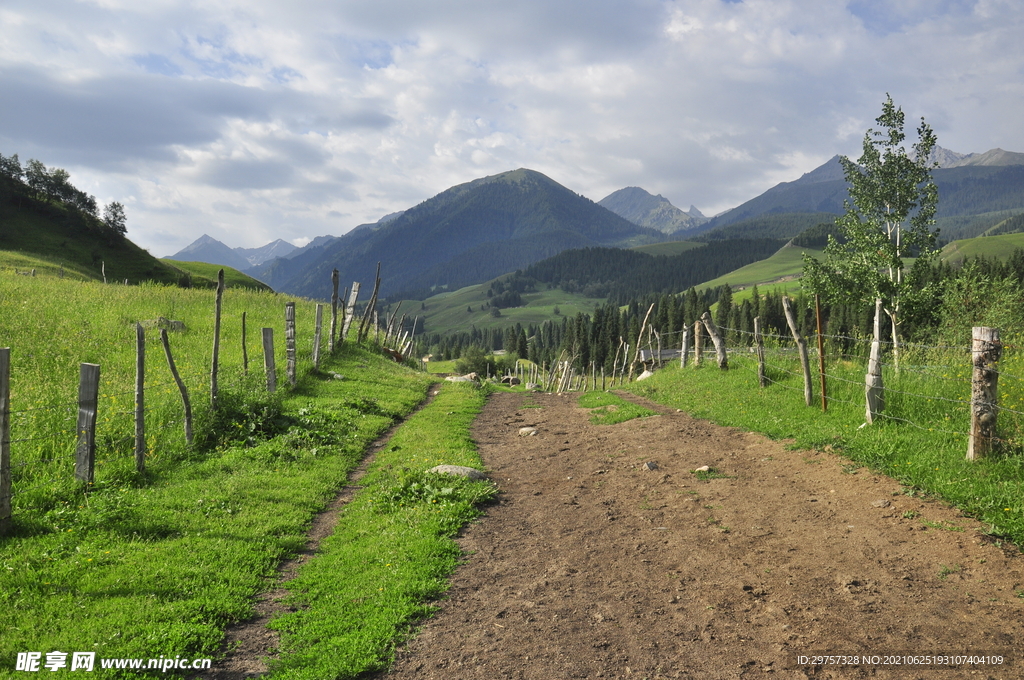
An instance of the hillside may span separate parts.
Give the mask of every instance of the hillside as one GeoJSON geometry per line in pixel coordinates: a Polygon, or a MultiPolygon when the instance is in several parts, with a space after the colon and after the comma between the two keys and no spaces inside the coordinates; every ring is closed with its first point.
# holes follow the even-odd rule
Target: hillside
{"type": "Polygon", "coordinates": [[[242,288],[257,291],[273,292],[272,288],[266,284],[251,277],[233,268],[221,265],[202,262],[177,261],[165,257],[163,261],[186,273],[190,276],[190,282],[192,286],[208,287],[216,285],[219,270],[224,268],[225,276],[225,288],[242,288]]]}
{"type": "Polygon", "coordinates": [[[941,251],[940,258],[952,265],[957,266],[961,264],[968,258],[980,257],[1002,259],[1006,259],[1018,248],[1024,248],[1024,232],[999,235],[979,237],[954,241],[946,245],[941,251]]]}
{"type": "Polygon", "coordinates": [[[343,286],[359,280],[365,286],[372,283],[377,262],[381,262],[382,296],[425,297],[438,288],[453,290],[490,279],[569,249],[598,245],[624,247],[664,241],[664,235],[653,229],[640,227],[568,189],[540,173],[524,168],[457,185],[387,221],[358,228],[325,246],[316,258],[308,262],[295,259],[274,261],[276,289],[321,300],[330,296],[331,271],[338,268],[343,286]]]}
{"type": "Polygon", "coordinates": [[[113,232],[99,219],[66,203],[37,197],[22,183],[0,175],[0,251],[9,251],[21,257],[29,256],[40,258],[59,268],[61,264],[87,278],[120,282],[135,284],[145,281],[177,284],[183,272],[159,260],[124,236],[113,232]]]}

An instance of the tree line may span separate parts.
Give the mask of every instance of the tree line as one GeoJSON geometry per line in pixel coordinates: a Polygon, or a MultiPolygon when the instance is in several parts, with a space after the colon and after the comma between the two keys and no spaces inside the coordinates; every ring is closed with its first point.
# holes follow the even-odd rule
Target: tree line
{"type": "Polygon", "coordinates": [[[70,181],[70,174],[63,168],[48,168],[39,160],[29,159],[23,168],[17,153],[7,157],[0,153],[0,177],[5,178],[5,193],[10,192],[15,200],[26,197],[38,200],[60,203],[100,220],[110,232],[122,236],[127,233],[125,209],[121,203],[114,201],[104,206],[101,213],[98,202],[95,197],[75,187],[70,181]]]}

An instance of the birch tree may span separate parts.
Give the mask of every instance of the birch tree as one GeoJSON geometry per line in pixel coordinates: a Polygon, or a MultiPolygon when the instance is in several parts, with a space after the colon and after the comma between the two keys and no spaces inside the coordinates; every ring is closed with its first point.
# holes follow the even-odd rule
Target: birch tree
{"type": "Polygon", "coordinates": [[[843,239],[830,238],[821,261],[804,256],[804,283],[813,292],[834,301],[872,304],[879,299],[890,324],[895,360],[898,366],[903,324],[910,309],[923,298],[920,282],[929,262],[937,253],[936,242],[939,230],[933,228],[938,199],[937,188],[931,176],[931,169],[938,166],[929,160],[936,143],[935,134],[923,118],[917,129],[918,140],[909,151],[905,148],[904,114],[888,94],[880,115],[876,120],[881,129],[869,129],[864,136],[862,154],[856,162],[844,156],[839,158],[850,187],[844,215],[835,220],[843,239]],[[909,258],[916,258],[908,269],[905,261],[909,258]]]}

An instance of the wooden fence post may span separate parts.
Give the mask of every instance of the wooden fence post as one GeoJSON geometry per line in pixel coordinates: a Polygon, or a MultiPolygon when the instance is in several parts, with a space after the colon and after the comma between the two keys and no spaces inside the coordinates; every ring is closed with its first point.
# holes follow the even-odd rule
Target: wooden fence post
{"type": "Polygon", "coordinates": [[[329,344],[329,352],[333,353],[335,348],[337,329],[338,301],[339,277],[339,270],[333,269],[331,278],[332,282],[332,286],[331,309],[332,309],[331,318],[329,344]]]}
{"type": "Polygon", "coordinates": [[[644,333],[646,329],[649,318],[656,304],[652,303],[649,308],[645,316],[639,332],[633,360],[630,364],[629,381],[632,381],[636,365],[639,361],[641,353],[641,346],[644,333]]]}
{"type": "Polygon", "coordinates": [[[718,364],[720,369],[724,370],[728,370],[728,364],[727,351],[724,339],[721,335],[709,312],[705,312],[701,317],[701,321],[708,331],[716,350],[718,364]]]}
{"type": "Polygon", "coordinates": [[[371,297],[368,303],[360,324],[357,334],[357,342],[362,342],[366,337],[368,333],[368,327],[375,309],[379,287],[381,281],[379,276],[380,272],[381,263],[378,261],[376,270],[374,287],[372,291],[371,297]]]}
{"type": "Polygon", "coordinates": [[[272,394],[276,389],[276,365],[274,353],[273,332],[273,328],[262,328],[262,341],[264,356],[264,361],[266,376],[267,391],[272,394]]]}
{"type": "Polygon", "coordinates": [[[241,338],[243,362],[243,373],[247,376],[248,368],[248,358],[246,342],[246,312],[243,311],[242,316],[242,327],[241,338]]]}
{"type": "Polygon", "coordinates": [[[809,359],[806,342],[805,338],[800,334],[789,296],[783,296],[782,301],[785,314],[790,330],[798,349],[804,381],[804,390],[805,402],[807,406],[811,406],[813,399],[813,392],[811,375],[809,365],[809,359]]]}
{"type": "Polygon", "coordinates": [[[972,461],[984,458],[991,452],[993,440],[996,434],[998,390],[998,373],[997,364],[1001,357],[1002,349],[998,328],[974,327],[972,331],[972,366],[971,427],[967,455],[967,459],[972,461]]]}
{"type": "Polygon", "coordinates": [[[341,334],[338,341],[339,346],[345,341],[352,323],[356,303],[358,298],[360,282],[353,282],[346,309],[341,334]]]}
{"type": "Polygon", "coordinates": [[[140,323],[136,323],[136,375],[135,398],[135,437],[134,454],[137,473],[143,473],[145,465],[145,417],[144,394],[145,372],[145,331],[140,323]]]}
{"type": "Polygon", "coordinates": [[[285,310],[285,330],[286,352],[286,376],[289,383],[293,388],[296,384],[297,380],[296,370],[297,368],[296,351],[295,322],[295,302],[287,302],[285,310]]]}
{"type": "Polygon", "coordinates": [[[319,369],[319,362],[322,330],[323,310],[323,304],[317,304],[315,315],[315,326],[312,357],[314,369],[319,369]]]}
{"type": "Polygon", "coordinates": [[[699,319],[694,322],[694,359],[693,366],[698,367],[702,363],[703,345],[703,325],[699,319]]]}
{"type": "Polygon", "coordinates": [[[210,391],[211,403],[211,409],[215,411],[217,410],[218,393],[219,389],[218,385],[219,353],[222,302],[224,287],[224,269],[220,268],[218,275],[215,304],[215,316],[213,346],[212,354],[210,391]]]}
{"type": "Polygon", "coordinates": [[[884,411],[885,403],[884,388],[881,369],[880,352],[880,340],[882,308],[882,299],[876,299],[873,335],[867,372],[865,376],[866,416],[866,424],[873,424],[878,414],[884,411]]]}
{"type": "Polygon", "coordinates": [[[9,532],[11,527],[12,507],[11,501],[12,493],[10,450],[10,348],[0,348],[0,535],[4,535],[9,532]]]}
{"type": "Polygon", "coordinates": [[[819,367],[821,387],[821,397],[822,411],[827,413],[827,397],[824,346],[822,332],[822,328],[820,304],[820,296],[815,293],[815,305],[816,325],[817,343],[819,358],[819,367]]]}
{"type": "Polygon", "coordinates": [[[760,316],[754,318],[753,322],[754,326],[754,334],[755,348],[758,364],[758,378],[759,386],[763,388],[767,386],[767,380],[765,362],[765,354],[762,330],[760,324],[760,316]]]}
{"type": "Polygon", "coordinates": [[[166,329],[161,329],[161,339],[168,365],[182,398],[184,414],[184,429],[187,443],[190,447],[193,443],[192,414],[191,405],[187,389],[176,367],[172,354],[166,329]]]}
{"type": "Polygon", "coordinates": [[[690,335],[688,327],[682,331],[681,353],[680,362],[680,368],[684,368],[687,364],[690,349],[689,345],[690,335]]]}
{"type": "Polygon", "coordinates": [[[94,478],[95,444],[95,430],[97,415],[100,372],[100,366],[96,364],[82,363],[80,369],[77,430],[78,434],[74,474],[76,480],[89,484],[93,483],[94,478]]]}

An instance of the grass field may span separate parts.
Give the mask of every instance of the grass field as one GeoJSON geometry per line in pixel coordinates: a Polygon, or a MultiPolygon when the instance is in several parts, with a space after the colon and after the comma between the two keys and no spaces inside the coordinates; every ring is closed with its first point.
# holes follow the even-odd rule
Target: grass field
{"type": "Polygon", "coordinates": [[[1024,248],[1024,233],[1014,233],[993,236],[979,237],[951,242],[944,247],[940,255],[941,259],[955,265],[960,265],[967,257],[1006,258],[1017,248],[1024,248]]]}
{"type": "MultiPolygon", "coordinates": [[[[254,596],[269,587],[279,561],[302,549],[310,519],[332,498],[375,437],[420,402],[434,378],[349,342],[318,371],[311,370],[308,349],[313,311],[299,307],[300,377],[297,386],[266,394],[255,344],[258,326],[281,328],[285,297],[236,288],[225,293],[221,407],[215,416],[206,409],[213,292],[157,286],[114,286],[0,272],[0,345],[12,347],[12,409],[13,527],[0,544],[0,676],[12,671],[19,652],[96,652],[98,659],[219,658],[225,625],[251,615],[254,596]],[[171,334],[171,342],[191,393],[204,439],[191,448],[183,443],[178,395],[152,341],[146,358],[150,377],[146,472],[137,474],[131,456],[133,321],[161,315],[186,322],[186,331],[171,334]],[[77,364],[81,360],[102,364],[96,481],[88,490],[71,480],[77,364]],[[250,323],[250,373],[242,376],[239,314],[244,310],[250,323]]],[[[488,484],[429,477],[423,470],[440,462],[480,466],[467,427],[484,401],[483,391],[447,383],[433,403],[404,425],[378,460],[336,532],[287,587],[298,609],[275,623],[284,636],[274,678],[349,678],[385,665],[395,644],[430,607],[428,599],[441,593],[460,553],[450,537],[493,492],[488,484]]],[[[140,677],[137,670],[108,670],[106,677],[140,677]]],[[[163,678],[186,678],[180,670],[162,674],[163,678]]]]}
{"type": "Polygon", "coordinates": [[[747,289],[756,284],[763,289],[770,284],[772,288],[786,292],[798,290],[799,286],[797,280],[802,274],[803,261],[802,256],[805,252],[815,258],[820,258],[823,253],[819,250],[788,245],[764,260],[750,264],[717,278],[699,285],[698,288],[714,288],[728,283],[734,290],[747,289]]]}

